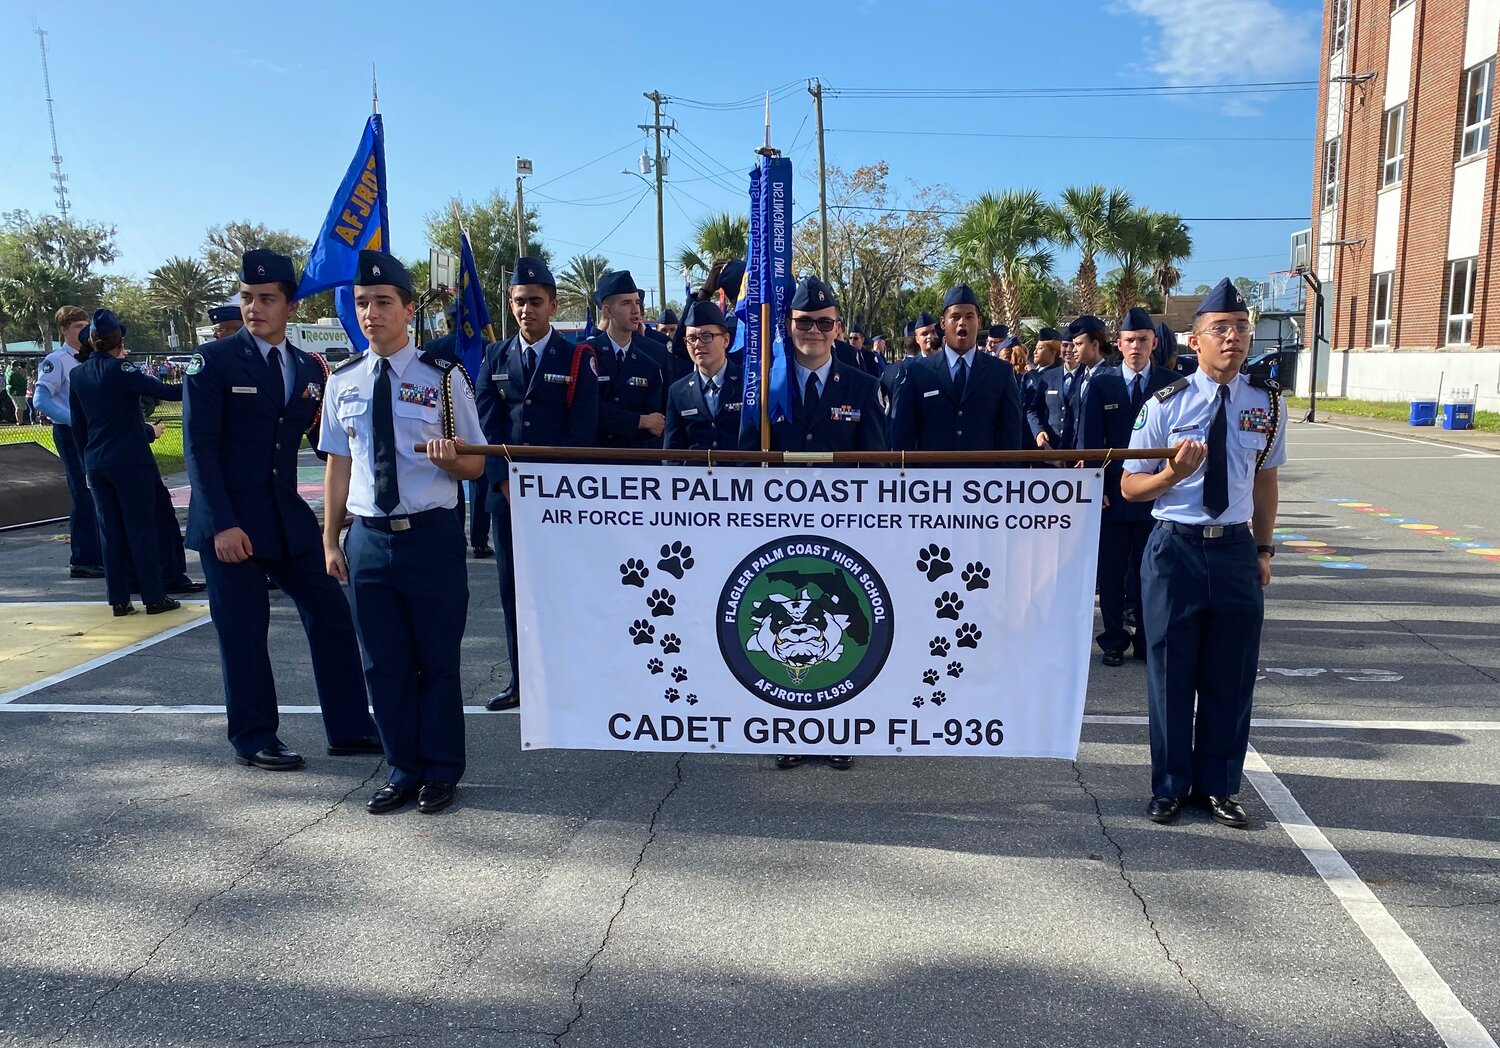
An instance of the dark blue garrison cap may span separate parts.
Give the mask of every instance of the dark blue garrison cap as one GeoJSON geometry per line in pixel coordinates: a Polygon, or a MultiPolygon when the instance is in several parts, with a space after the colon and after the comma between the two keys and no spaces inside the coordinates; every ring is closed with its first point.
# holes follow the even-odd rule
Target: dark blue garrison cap
{"type": "Polygon", "coordinates": [[[544,262],[534,257],[522,257],[517,260],[516,265],[509,282],[509,286],[535,285],[556,288],[555,279],[544,262]]]}
{"type": "Polygon", "coordinates": [[[914,328],[919,328],[936,325],[938,322],[936,318],[928,312],[924,311],[919,315],[914,322],[914,328]]]}
{"type": "Polygon", "coordinates": [[[284,282],[295,283],[297,279],[294,264],[290,258],[267,249],[255,249],[245,253],[242,257],[241,282],[248,284],[264,284],[284,282]]]}
{"type": "Polygon", "coordinates": [[[1003,324],[997,324],[991,326],[988,330],[988,337],[1003,340],[1007,338],[1009,334],[1009,330],[1007,326],[1003,324]]]}
{"type": "Polygon", "coordinates": [[[1143,307],[1132,307],[1125,315],[1120,324],[1119,330],[1123,332],[1128,331],[1139,331],[1143,330],[1154,331],[1155,326],[1149,314],[1143,307]]]}
{"type": "Polygon", "coordinates": [[[219,324],[234,321],[243,321],[243,315],[240,307],[236,305],[222,305],[209,308],[208,313],[209,321],[213,324],[219,324]]]}
{"type": "Polygon", "coordinates": [[[656,321],[657,325],[668,324],[678,324],[678,317],[670,307],[662,310],[656,321]]]}
{"type": "Polygon", "coordinates": [[[971,288],[966,284],[959,284],[948,291],[944,298],[942,307],[944,311],[951,307],[959,305],[973,305],[976,309],[980,306],[977,297],[971,288]]]}
{"type": "Polygon", "coordinates": [[[1166,367],[1172,353],[1177,347],[1176,336],[1165,322],[1156,325],[1157,343],[1152,352],[1153,359],[1158,366],[1166,367]]]}
{"type": "Polygon", "coordinates": [[[809,276],[804,278],[798,285],[790,305],[791,310],[810,312],[836,307],[837,303],[832,290],[817,278],[809,276]]]}
{"type": "Polygon", "coordinates": [[[1054,328],[1050,327],[1043,327],[1037,333],[1037,341],[1062,341],[1062,334],[1054,328]]]}
{"type": "Polygon", "coordinates": [[[704,300],[690,302],[685,309],[682,320],[682,327],[694,327],[717,326],[727,330],[728,324],[725,315],[716,303],[704,300]]]}
{"type": "Polygon", "coordinates": [[[1243,296],[1229,278],[1224,278],[1208,293],[1194,315],[1202,315],[1208,313],[1232,313],[1241,312],[1248,313],[1248,307],[1243,296]]]}
{"type": "Polygon", "coordinates": [[[361,250],[359,255],[358,270],[354,286],[394,286],[405,291],[409,295],[413,294],[413,285],[409,274],[402,263],[392,255],[385,252],[369,250],[361,250]]]}
{"type": "Polygon", "coordinates": [[[1067,336],[1069,340],[1083,334],[1102,336],[1107,332],[1107,327],[1101,319],[1093,315],[1083,315],[1071,322],[1067,329],[1067,336]]]}
{"type": "Polygon", "coordinates": [[[915,322],[908,322],[904,328],[904,337],[910,338],[914,336],[916,326],[915,322]]]}
{"type": "Polygon", "coordinates": [[[1014,336],[1008,336],[1003,339],[999,348],[1004,349],[1009,349],[1021,345],[1021,340],[1014,336]]]}
{"type": "Polygon", "coordinates": [[[849,334],[865,334],[861,325],[856,324],[849,328],[849,334]]]}
{"type": "Polygon", "coordinates": [[[101,309],[94,313],[88,332],[92,338],[103,339],[117,332],[123,337],[126,333],[126,326],[111,310],[101,309]]]}
{"type": "Polygon", "coordinates": [[[638,294],[639,291],[629,271],[615,271],[604,274],[600,279],[595,292],[595,299],[598,304],[603,304],[609,297],[625,294],[638,294]]]}

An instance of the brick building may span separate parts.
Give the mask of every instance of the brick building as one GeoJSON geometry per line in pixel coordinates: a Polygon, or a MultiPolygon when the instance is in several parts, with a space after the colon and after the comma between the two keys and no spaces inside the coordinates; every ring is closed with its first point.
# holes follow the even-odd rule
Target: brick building
{"type": "MultiPolygon", "coordinates": [[[[1326,0],[1309,263],[1325,285],[1324,345],[1318,363],[1320,392],[1372,399],[1429,399],[1470,388],[1487,409],[1500,409],[1500,287],[1490,277],[1500,274],[1500,146],[1494,125],[1497,55],[1500,44],[1500,0],[1326,0]]],[[[1299,393],[1307,390],[1310,360],[1299,367],[1299,393]]],[[[1314,306],[1309,299],[1306,330],[1312,330],[1314,306]]]]}

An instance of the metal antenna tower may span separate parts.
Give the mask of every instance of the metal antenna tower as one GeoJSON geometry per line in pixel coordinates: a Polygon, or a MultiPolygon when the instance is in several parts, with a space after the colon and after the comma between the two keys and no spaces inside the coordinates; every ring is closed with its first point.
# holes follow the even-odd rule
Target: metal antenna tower
{"type": "Polygon", "coordinates": [[[67,177],[62,170],[62,158],[59,153],[56,134],[56,129],[47,58],[46,30],[38,27],[33,30],[38,35],[40,46],[50,132],[53,153],[51,159],[54,169],[50,179],[54,182],[60,216],[65,220],[68,216],[69,206],[67,194],[67,177]]]}

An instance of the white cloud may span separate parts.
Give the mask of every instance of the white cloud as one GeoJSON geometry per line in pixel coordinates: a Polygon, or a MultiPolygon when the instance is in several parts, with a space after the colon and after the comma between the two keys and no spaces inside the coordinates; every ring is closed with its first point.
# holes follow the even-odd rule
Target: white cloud
{"type": "Polygon", "coordinates": [[[1291,10],[1270,0],[1119,0],[1113,10],[1132,13],[1154,21],[1159,35],[1149,35],[1142,41],[1143,53],[1151,67],[1173,85],[1302,78],[1317,74],[1321,36],[1321,10],[1291,10]]]}

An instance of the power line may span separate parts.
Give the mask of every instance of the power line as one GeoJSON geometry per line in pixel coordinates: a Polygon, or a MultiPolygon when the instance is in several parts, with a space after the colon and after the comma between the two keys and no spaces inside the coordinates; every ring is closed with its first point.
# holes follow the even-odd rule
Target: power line
{"type": "MultiPolygon", "coordinates": [[[[667,96],[666,102],[694,109],[720,111],[742,110],[764,105],[766,92],[760,92],[740,100],[727,102],[715,102],[685,98],[677,96],[667,96]]],[[[801,88],[804,82],[801,78],[770,89],[770,94],[773,102],[781,99],[801,88]]]]}
{"type": "MultiPolygon", "coordinates": [[[[1311,220],[1305,216],[1217,216],[1213,217],[1184,217],[1180,220],[1186,223],[1227,222],[1306,222],[1311,220]]],[[[947,216],[962,216],[968,213],[962,210],[942,209],[881,207],[844,204],[838,205],[836,209],[890,213],[936,215],[947,216]]]]}
{"type": "Polygon", "coordinates": [[[533,191],[529,196],[535,199],[552,204],[567,206],[598,207],[612,206],[630,198],[631,194],[635,192],[632,188],[626,190],[594,197],[581,198],[577,200],[563,200],[533,191]]]}
{"type": "Polygon", "coordinates": [[[653,191],[649,188],[643,191],[629,210],[616,225],[609,230],[599,241],[585,251],[584,254],[590,254],[605,242],[628,220],[641,203],[653,191]]]}
{"type": "Polygon", "coordinates": [[[995,99],[1080,98],[1198,95],[1266,94],[1316,90],[1319,85],[1317,80],[1234,84],[1154,85],[1093,87],[952,88],[825,88],[825,95],[850,98],[961,99],[991,98],[995,99]]]}
{"type": "Polygon", "coordinates": [[[633,137],[627,143],[551,179],[532,187],[533,193],[560,180],[585,169],[626,149],[633,147],[637,140],[633,137]]]}
{"type": "MultiPolygon", "coordinates": [[[[879,135],[1010,139],[1062,140],[1071,141],[1079,139],[1080,135],[1002,133],[935,130],[904,130],[857,128],[826,128],[827,133],[879,135]]],[[[1273,137],[1268,136],[1228,137],[1218,135],[1197,136],[1106,135],[1087,133],[1087,140],[1158,142],[1278,142],[1306,144],[1311,143],[1311,136],[1295,136],[1273,137]]]]}

